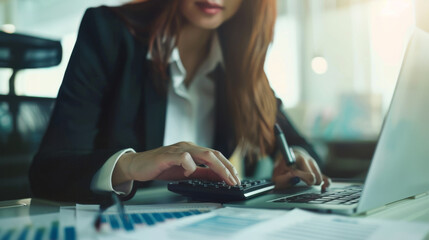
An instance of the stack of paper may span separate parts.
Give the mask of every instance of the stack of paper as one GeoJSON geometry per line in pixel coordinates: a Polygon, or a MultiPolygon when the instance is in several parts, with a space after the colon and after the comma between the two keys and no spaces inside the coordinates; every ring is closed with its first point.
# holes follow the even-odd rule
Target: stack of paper
{"type": "Polygon", "coordinates": [[[248,209],[230,208],[222,208],[203,215],[191,217],[183,220],[149,229],[135,231],[125,236],[130,239],[185,239],[189,240],[212,239],[243,239],[248,240],[255,239],[274,239],[272,240],[295,239],[299,240],[308,239],[334,240],[351,239],[357,240],[378,239],[422,239],[429,234],[429,225],[422,223],[418,223],[374,220],[359,218],[345,217],[334,215],[326,215],[318,214],[296,209],[289,212],[281,211],[248,209]]]}

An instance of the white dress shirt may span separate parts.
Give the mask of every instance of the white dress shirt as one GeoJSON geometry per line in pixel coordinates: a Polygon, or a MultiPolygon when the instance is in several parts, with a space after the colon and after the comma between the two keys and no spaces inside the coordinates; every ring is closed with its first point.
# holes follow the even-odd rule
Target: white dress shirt
{"type": "MultiPolygon", "coordinates": [[[[223,66],[223,58],[217,34],[215,33],[212,39],[207,58],[202,62],[192,79],[191,83],[188,87],[185,85],[186,71],[182,63],[177,46],[173,51],[169,63],[171,78],[171,82],[168,87],[166,112],[165,131],[163,145],[166,146],[182,141],[187,141],[192,142],[200,146],[211,148],[213,146],[215,117],[215,82],[207,76],[220,64],[223,66]]],[[[113,191],[119,194],[123,194],[127,195],[131,192],[133,181],[127,182],[113,188],[112,183],[112,176],[114,168],[118,160],[124,153],[131,152],[136,152],[130,148],[119,151],[108,159],[104,165],[97,171],[92,180],[91,189],[99,191],[113,191]]],[[[151,59],[151,55],[149,53],[146,58],[151,59]]]]}

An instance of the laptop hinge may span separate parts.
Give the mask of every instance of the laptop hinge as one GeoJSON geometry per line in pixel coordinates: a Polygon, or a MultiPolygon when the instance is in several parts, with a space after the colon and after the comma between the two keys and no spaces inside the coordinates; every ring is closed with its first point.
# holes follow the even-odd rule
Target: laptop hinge
{"type": "Polygon", "coordinates": [[[383,206],[373,209],[363,212],[357,215],[361,215],[365,216],[366,214],[366,216],[371,215],[377,212],[383,211],[386,207],[385,205],[383,206]]]}
{"type": "Polygon", "coordinates": [[[410,197],[412,199],[417,199],[425,196],[429,194],[428,192],[420,194],[410,197]]]}

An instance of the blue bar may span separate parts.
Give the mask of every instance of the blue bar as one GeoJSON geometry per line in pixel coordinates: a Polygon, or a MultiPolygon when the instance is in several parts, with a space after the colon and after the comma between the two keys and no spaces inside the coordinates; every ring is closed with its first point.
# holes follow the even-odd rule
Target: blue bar
{"type": "Polygon", "coordinates": [[[152,219],[149,214],[144,213],[142,214],[141,215],[143,219],[147,225],[154,225],[155,223],[152,219]]]}
{"type": "Polygon", "coordinates": [[[0,239],[2,240],[7,240],[11,239],[11,237],[15,230],[13,229],[11,229],[7,231],[5,235],[0,239]]]}
{"type": "Polygon", "coordinates": [[[44,231],[45,233],[45,228],[41,227],[42,228],[38,228],[36,231],[36,233],[34,237],[34,240],[41,240],[43,239],[44,231]]]}
{"type": "Polygon", "coordinates": [[[114,215],[109,215],[109,217],[111,228],[115,230],[120,229],[120,227],[119,223],[117,219],[114,215]]]}
{"type": "Polygon", "coordinates": [[[185,216],[188,216],[193,215],[188,211],[187,212],[183,212],[181,213],[185,216]]]}
{"type": "Polygon", "coordinates": [[[172,213],[175,218],[182,218],[183,216],[184,215],[180,212],[174,212],[172,213]]]}
{"type": "Polygon", "coordinates": [[[75,228],[73,227],[66,227],[65,229],[64,227],[64,232],[65,240],[76,240],[76,235],[75,228]]]}
{"type": "Polygon", "coordinates": [[[138,224],[142,224],[143,222],[138,214],[130,214],[131,218],[132,219],[134,223],[138,224]]]}
{"type": "Polygon", "coordinates": [[[108,221],[106,216],[105,215],[101,215],[100,218],[100,222],[103,223],[107,223],[108,221]]]}
{"type": "Polygon", "coordinates": [[[21,232],[18,238],[18,240],[26,240],[27,238],[28,233],[30,229],[30,226],[26,226],[21,232]]]}
{"type": "Polygon", "coordinates": [[[191,210],[190,213],[196,215],[203,213],[202,212],[198,210],[191,210]]]}
{"type": "Polygon", "coordinates": [[[130,231],[134,230],[134,227],[132,223],[131,224],[131,219],[126,215],[124,215],[120,214],[119,216],[122,221],[124,229],[127,231],[130,231]]]}
{"type": "Polygon", "coordinates": [[[164,219],[160,213],[152,213],[153,218],[158,222],[163,222],[164,220],[164,219]]]}
{"type": "Polygon", "coordinates": [[[170,219],[175,217],[171,214],[172,213],[167,212],[163,213],[162,214],[165,219],[170,219]]]}
{"type": "Polygon", "coordinates": [[[57,221],[53,221],[51,225],[51,229],[49,239],[52,240],[58,240],[59,226],[59,222],[57,221]]]}

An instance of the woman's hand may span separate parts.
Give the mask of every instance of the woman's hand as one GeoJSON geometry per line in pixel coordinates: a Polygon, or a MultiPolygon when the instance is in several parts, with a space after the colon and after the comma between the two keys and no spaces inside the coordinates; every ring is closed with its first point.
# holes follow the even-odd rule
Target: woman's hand
{"type": "Polygon", "coordinates": [[[180,142],[172,145],[158,148],[153,150],[137,153],[125,153],[118,161],[113,172],[112,183],[114,187],[120,184],[131,180],[144,181],[159,179],[160,180],[178,180],[190,178],[194,178],[217,181],[224,181],[230,185],[236,185],[241,183],[238,177],[238,173],[231,163],[220,152],[208,148],[200,147],[192,143],[186,142],[180,142]],[[208,168],[196,166],[197,164],[204,164],[208,168]]]}
{"type": "Polygon", "coordinates": [[[282,155],[280,154],[276,157],[275,164],[273,172],[272,181],[274,182],[277,189],[284,189],[292,186],[297,183],[292,180],[295,177],[299,177],[303,181],[309,186],[314,185],[318,185],[322,184],[322,190],[324,191],[331,184],[331,180],[326,176],[322,174],[319,168],[317,163],[304,149],[296,147],[292,148],[296,158],[296,166],[287,166],[282,155]]]}

